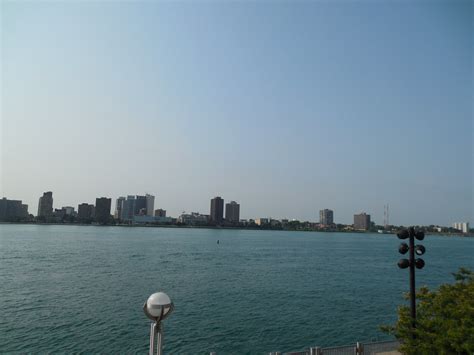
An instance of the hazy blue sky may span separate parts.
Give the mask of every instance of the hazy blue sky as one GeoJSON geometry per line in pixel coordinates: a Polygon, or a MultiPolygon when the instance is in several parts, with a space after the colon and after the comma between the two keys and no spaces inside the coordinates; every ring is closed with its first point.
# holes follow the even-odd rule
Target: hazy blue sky
{"type": "Polygon", "coordinates": [[[176,216],[182,211],[209,212],[209,199],[216,195],[240,202],[242,218],[267,217],[318,220],[318,209],[334,208],[336,222],[351,223],[354,212],[366,211],[382,224],[383,204],[390,203],[392,224],[446,224],[473,219],[473,1],[232,1],[124,2],[64,1],[44,2],[2,1],[1,6],[1,112],[2,130],[1,193],[8,198],[22,199],[35,215],[41,192],[52,189],[55,207],[95,201],[96,196],[112,197],[114,201],[119,195],[151,193],[157,197],[155,205],[176,216]]]}

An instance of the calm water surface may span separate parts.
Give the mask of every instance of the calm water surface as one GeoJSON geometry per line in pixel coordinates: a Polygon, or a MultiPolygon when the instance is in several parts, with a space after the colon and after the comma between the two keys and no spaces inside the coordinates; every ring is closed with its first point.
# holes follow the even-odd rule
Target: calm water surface
{"type": "MultiPolygon", "coordinates": [[[[405,302],[402,297],[408,286],[408,272],[397,268],[399,239],[391,235],[266,231],[68,226],[0,225],[0,352],[97,352],[146,353],[148,349],[149,323],[142,310],[143,303],[151,293],[162,290],[169,294],[175,304],[175,312],[165,322],[165,352],[172,354],[203,354],[216,351],[220,354],[239,354],[297,350],[316,345],[321,346],[340,345],[375,339],[387,339],[377,327],[395,321],[397,305],[405,302]]],[[[428,236],[423,243],[427,247],[426,267],[417,274],[417,285],[425,284],[433,287],[452,280],[451,273],[463,265],[474,269],[474,239],[428,236]]]]}

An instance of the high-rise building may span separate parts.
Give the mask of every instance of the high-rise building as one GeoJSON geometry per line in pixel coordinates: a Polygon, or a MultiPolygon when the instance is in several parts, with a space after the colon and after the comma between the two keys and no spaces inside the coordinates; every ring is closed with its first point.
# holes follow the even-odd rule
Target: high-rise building
{"type": "Polygon", "coordinates": [[[159,209],[155,210],[155,217],[166,217],[166,210],[162,209],[159,209]]]}
{"type": "Polygon", "coordinates": [[[126,200],[123,201],[122,206],[121,220],[128,221],[132,220],[134,215],[135,196],[132,195],[128,195],[126,200]]]}
{"type": "Polygon", "coordinates": [[[78,219],[81,221],[89,221],[93,218],[94,218],[95,213],[95,209],[94,205],[86,203],[83,203],[78,205],[78,219]]]}
{"type": "Polygon", "coordinates": [[[53,210],[53,201],[52,192],[50,191],[48,192],[44,192],[42,197],[39,198],[38,208],[38,212],[37,216],[40,217],[47,217],[52,216],[53,210]]]}
{"type": "Polygon", "coordinates": [[[370,215],[363,212],[364,213],[356,214],[354,216],[354,226],[353,224],[354,229],[359,230],[368,230],[370,227],[371,223],[371,219],[370,215]]]}
{"type": "Polygon", "coordinates": [[[115,219],[120,220],[122,217],[123,202],[125,201],[125,197],[120,197],[116,199],[116,203],[114,217],[115,219]]]}
{"type": "Polygon", "coordinates": [[[0,201],[0,221],[15,221],[27,218],[28,216],[28,207],[26,204],[22,204],[22,200],[9,200],[4,197],[0,201]]]}
{"type": "Polygon", "coordinates": [[[212,199],[211,198],[210,214],[210,218],[212,222],[219,224],[223,222],[223,220],[224,200],[220,197],[216,197],[212,199]]]}
{"type": "Polygon", "coordinates": [[[151,216],[153,216],[154,210],[154,202],[155,198],[153,195],[147,194],[145,195],[146,201],[146,215],[151,216]]]}
{"type": "Polygon", "coordinates": [[[334,223],[333,212],[332,210],[328,209],[324,209],[319,211],[319,216],[320,224],[325,225],[331,225],[334,223]]]}
{"type": "Polygon", "coordinates": [[[140,215],[140,211],[142,211],[142,210],[146,211],[147,201],[147,197],[145,196],[136,195],[134,202],[133,211],[133,215],[140,215]]]}
{"type": "Polygon", "coordinates": [[[238,223],[240,219],[240,206],[237,202],[233,201],[230,201],[232,202],[226,204],[225,207],[225,218],[227,222],[236,223],[238,223]]]}
{"type": "Polygon", "coordinates": [[[453,228],[458,230],[462,232],[463,233],[468,233],[469,231],[469,223],[467,222],[456,222],[458,223],[453,223],[453,228]]]}
{"type": "Polygon", "coordinates": [[[153,216],[154,212],[154,204],[155,196],[148,194],[144,196],[138,195],[128,195],[126,199],[123,197],[119,197],[117,200],[116,210],[115,214],[120,217],[121,220],[126,221],[132,221],[134,216],[153,216]]]}
{"type": "Polygon", "coordinates": [[[108,198],[103,197],[99,198],[96,198],[95,215],[95,221],[101,224],[105,224],[109,222],[110,221],[111,203],[111,198],[108,198]]]}

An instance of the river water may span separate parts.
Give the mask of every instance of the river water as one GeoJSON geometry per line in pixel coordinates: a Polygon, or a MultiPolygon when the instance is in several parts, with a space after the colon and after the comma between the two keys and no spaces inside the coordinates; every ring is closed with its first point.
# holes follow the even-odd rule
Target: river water
{"type": "MultiPolygon", "coordinates": [[[[151,293],[163,290],[174,300],[175,311],[164,323],[164,351],[170,354],[204,354],[214,350],[219,354],[257,354],[272,351],[292,351],[314,346],[344,345],[362,341],[391,339],[379,331],[379,325],[391,323],[396,319],[397,305],[405,303],[402,294],[408,290],[408,271],[397,268],[399,240],[394,235],[238,230],[109,227],[44,225],[14,225],[2,224],[0,231],[0,352],[29,352],[144,353],[148,351],[149,323],[142,310],[143,303],[151,293]]],[[[433,287],[453,280],[451,273],[464,266],[474,269],[474,239],[455,237],[428,236],[423,242],[427,250],[424,269],[417,272],[417,286],[426,285],[433,287]]]]}

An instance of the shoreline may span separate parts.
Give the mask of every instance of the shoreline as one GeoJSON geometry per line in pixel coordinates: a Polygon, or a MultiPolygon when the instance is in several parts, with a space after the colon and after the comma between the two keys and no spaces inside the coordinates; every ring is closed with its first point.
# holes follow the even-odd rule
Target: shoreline
{"type": "MultiPolygon", "coordinates": [[[[0,225],[42,225],[46,226],[51,225],[67,226],[96,227],[113,227],[136,228],[168,228],[173,229],[177,228],[190,229],[206,229],[229,230],[241,230],[264,231],[277,231],[300,232],[334,233],[352,233],[365,234],[388,235],[395,235],[395,232],[379,233],[375,231],[349,230],[316,230],[304,229],[266,228],[222,226],[215,226],[179,225],[151,224],[92,224],[70,223],[62,223],[50,222],[46,223],[28,222],[9,222],[1,221],[0,225]]],[[[461,233],[439,233],[425,232],[426,235],[435,236],[454,237],[473,238],[474,234],[472,233],[465,234],[461,233]]]]}

